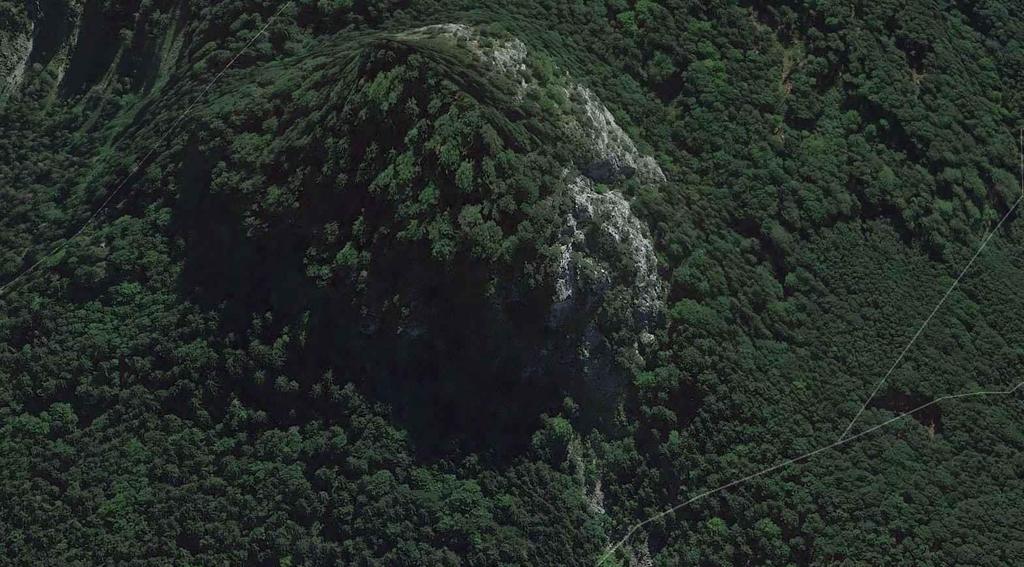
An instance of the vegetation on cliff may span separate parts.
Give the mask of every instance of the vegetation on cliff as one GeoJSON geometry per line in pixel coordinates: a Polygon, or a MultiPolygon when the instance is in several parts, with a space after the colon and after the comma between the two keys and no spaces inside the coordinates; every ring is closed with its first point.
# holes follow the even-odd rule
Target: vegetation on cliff
{"type": "MultiPolygon", "coordinates": [[[[0,286],[40,260],[40,265],[0,295],[0,564],[590,565],[633,524],[685,498],[834,440],[990,229],[1018,196],[1016,133],[1021,125],[1024,17],[1010,2],[691,2],[680,0],[555,2],[309,1],[7,1],[0,10],[0,286]],[[113,200],[75,236],[116,187],[113,200]],[[242,51],[210,90],[204,88],[242,51]]],[[[1024,562],[1018,527],[1023,406],[1011,398],[946,403],[822,456],[715,495],[643,527],[608,563],[623,565],[833,564],[1001,565],[1024,562]]],[[[1021,231],[1011,216],[864,415],[860,429],[939,396],[1018,382],[1022,359],[1021,231]]]]}

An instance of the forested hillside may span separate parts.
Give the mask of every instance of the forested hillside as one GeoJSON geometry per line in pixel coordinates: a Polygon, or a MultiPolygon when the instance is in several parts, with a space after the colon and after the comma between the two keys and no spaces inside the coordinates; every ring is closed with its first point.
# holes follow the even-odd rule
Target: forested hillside
{"type": "Polygon", "coordinates": [[[1012,0],[697,1],[183,0],[0,0],[0,565],[608,565],[1024,565],[1024,403],[1020,395],[947,399],[851,442],[713,494],[644,525],[613,549],[632,526],[682,501],[835,441],[1001,218],[1011,212],[851,429],[855,434],[945,395],[1011,388],[1024,379],[1024,229],[1013,206],[1021,194],[1019,132],[1024,122],[1024,11],[1012,0]]]}

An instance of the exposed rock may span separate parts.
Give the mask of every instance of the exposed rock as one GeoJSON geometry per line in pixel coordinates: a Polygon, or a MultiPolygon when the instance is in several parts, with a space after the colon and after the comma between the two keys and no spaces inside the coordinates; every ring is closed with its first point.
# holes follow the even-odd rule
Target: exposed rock
{"type": "Polygon", "coordinates": [[[597,473],[597,458],[587,443],[582,440],[578,434],[574,432],[568,447],[567,460],[582,496],[587,501],[589,509],[596,514],[605,514],[604,497],[601,478],[597,473]]]}
{"type": "Polygon", "coordinates": [[[5,45],[4,52],[0,54],[0,74],[5,78],[0,87],[0,96],[17,88],[21,82],[33,44],[31,34],[20,34],[10,38],[10,44],[5,45]]]}
{"type": "Polygon", "coordinates": [[[33,40],[34,22],[28,21],[27,30],[17,31],[0,30],[0,97],[16,89],[20,84],[33,47],[33,40]]]}
{"type": "Polygon", "coordinates": [[[598,328],[596,321],[590,321],[587,325],[578,349],[578,360],[582,369],[582,375],[588,387],[589,391],[601,394],[615,394],[623,384],[622,376],[613,362],[615,353],[613,346],[606,336],[598,328]]]}
{"type": "MultiPolygon", "coordinates": [[[[561,252],[558,271],[559,275],[555,287],[555,301],[557,305],[565,302],[572,298],[575,285],[575,274],[572,269],[572,249],[573,243],[561,245],[561,252]]],[[[575,219],[570,215],[571,229],[575,234],[575,219]]]]}
{"type": "Polygon", "coordinates": [[[594,181],[602,183],[610,183],[622,179],[629,179],[635,174],[636,170],[632,166],[617,164],[613,161],[608,159],[602,159],[591,163],[583,169],[583,174],[594,181]]]}
{"type": "Polygon", "coordinates": [[[594,182],[611,185],[633,177],[642,184],[664,182],[665,174],[652,157],[641,154],[636,145],[594,93],[584,86],[572,82],[567,75],[554,79],[556,85],[542,84],[527,71],[527,47],[519,39],[484,37],[474,28],[461,24],[448,23],[417,28],[400,34],[404,38],[431,39],[445,37],[468,50],[491,69],[518,85],[516,96],[520,100],[533,89],[559,89],[571,104],[572,111],[557,116],[566,138],[577,142],[584,160],[568,167],[565,174],[572,205],[560,237],[554,292],[548,323],[554,329],[572,328],[574,359],[591,391],[615,393],[623,385],[624,377],[616,360],[631,358],[640,363],[639,342],[641,337],[653,337],[648,331],[661,309],[662,286],[657,271],[657,258],[645,226],[632,212],[628,201],[620,192],[613,190],[598,192],[594,182]],[[613,343],[609,338],[614,330],[602,328],[596,319],[600,305],[612,295],[629,304],[632,318],[626,333],[616,334],[633,338],[626,344],[613,343]],[[619,272],[625,262],[632,278],[625,280],[619,272]]]}
{"type": "Polygon", "coordinates": [[[565,89],[565,96],[581,110],[568,125],[571,132],[585,140],[593,160],[583,168],[585,174],[598,182],[609,182],[631,177],[635,172],[639,177],[640,181],[648,183],[664,182],[667,178],[652,156],[642,155],[631,138],[617,123],[611,113],[591,91],[583,86],[576,84],[565,89]]]}
{"type": "MultiPolygon", "coordinates": [[[[37,31],[41,34],[45,27],[51,26],[60,32],[55,34],[51,33],[51,41],[54,45],[50,46],[53,54],[48,60],[39,62],[53,70],[56,84],[60,84],[64,78],[71,60],[72,54],[77,45],[83,16],[84,3],[73,2],[66,5],[53,3],[39,4],[39,12],[32,17],[37,20],[37,31]]],[[[35,55],[30,55],[31,59],[35,61],[35,55]]]]}
{"type": "Polygon", "coordinates": [[[587,495],[588,504],[592,512],[599,514],[605,514],[606,510],[604,504],[604,496],[601,479],[597,478],[594,482],[593,488],[587,495]]]}
{"type": "Polygon", "coordinates": [[[555,295],[549,323],[557,328],[583,314],[590,313],[615,288],[618,294],[627,298],[631,309],[631,344],[612,345],[593,319],[586,327],[579,346],[579,361],[584,371],[584,376],[593,390],[613,392],[621,386],[622,379],[612,362],[617,350],[626,349],[631,356],[638,357],[640,339],[653,336],[647,332],[661,309],[662,284],[657,271],[657,261],[653,244],[646,234],[645,225],[631,212],[628,201],[619,193],[612,190],[599,194],[590,178],[579,174],[568,185],[573,202],[573,209],[566,219],[558,274],[555,284],[555,295]],[[620,264],[623,259],[629,264],[633,279],[627,284],[613,281],[611,267],[620,264]],[[614,250],[600,245],[599,239],[588,238],[588,230],[619,245],[614,250]],[[626,258],[620,257],[625,250],[626,258]]]}
{"type": "Polygon", "coordinates": [[[464,24],[447,23],[421,27],[403,33],[402,37],[411,37],[448,36],[467,49],[497,72],[511,79],[518,85],[516,97],[520,101],[528,88],[526,59],[528,54],[525,44],[517,38],[509,38],[499,39],[481,36],[478,31],[464,24]]]}
{"type": "MultiPolygon", "coordinates": [[[[649,322],[660,308],[661,282],[657,272],[657,260],[652,241],[647,237],[644,224],[632,212],[628,202],[620,193],[613,191],[598,194],[592,181],[587,177],[579,175],[568,184],[574,207],[566,222],[570,241],[563,245],[563,253],[560,264],[559,276],[556,282],[556,305],[572,299],[575,294],[573,287],[578,280],[576,272],[578,265],[572,262],[572,251],[577,250],[581,255],[599,259],[603,252],[589,249],[586,240],[585,230],[587,225],[594,224],[596,228],[624,247],[628,251],[634,274],[633,288],[636,301],[634,310],[640,322],[649,322]]],[[[600,279],[610,285],[606,272],[600,279]]]]}
{"type": "MultiPolygon", "coordinates": [[[[151,38],[155,43],[124,41],[125,35],[116,38],[95,36],[98,32],[109,33],[106,11],[118,9],[115,5],[91,2],[55,2],[31,1],[14,5],[24,4],[23,19],[0,32],[0,101],[19,90],[36,74],[47,75],[56,89],[55,95],[63,97],[79,95],[92,89],[105,90],[125,79],[143,84],[141,77],[152,76],[158,81],[166,81],[184,48],[186,36],[179,27],[185,22],[181,16],[159,17],[161,13],[145,11],[137,13],[133,28],[125,28],[122,32],[142,33],[144,38],[151,38]],[[97,58],[93,51],[97,45],[116,44],[116,48],[97,58]],[[126,58],[130,60],[132,70],[123,76],[126,58]]],[[[184,4],[171,5],[170,10],[185,10],[184,4]]]]}
{"type": "Polygon", "coordinates": [[[5,98],[19,89],[25,81],[26,74],[37,65],[50,71],[57,85],[63,80],[78,39],[83,7],[82,3],[27,2],[23,4],[25,11],[17,16],[23,20],[10,28],[0,31],[0,100],[5,98]]]}
{"type": "MultiPolygon", "coordinates": [[[[611,113],[591,90],[579,84],[571,83],[562,89],[566,97],[581,111],[570,116],[566,124],[569,135],[584,142],[593,159],[580,167],[586,175],[599,182],[612,182],[638,174],[642,182],[661,182],[666,180],[664,173],[653,158],[641,154],[632,139],[617,123],[611,113]]],[[[528,74],[527,62],[528,51],[524,43],[516,38],[485,38],[476,30],[463,24],[448,23],[422,27],[403,33],[405,37],[446,35],[462,45],[497,72],[516,82],[519,86],[517,95],[520,99],[529,88],[541,88],[528,74]]]]}

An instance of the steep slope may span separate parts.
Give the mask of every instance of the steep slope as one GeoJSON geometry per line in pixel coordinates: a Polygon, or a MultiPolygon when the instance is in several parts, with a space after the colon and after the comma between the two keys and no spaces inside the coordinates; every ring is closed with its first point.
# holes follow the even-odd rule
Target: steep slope
{"type": "MultiPolygon", "coordinates": [[[[635,523],[691,496],[834,440],[993,225],[1016,197],[1024,21],[1009,3],[629,2],[295,2],[247,50],[240,50],[282,5],[258,2],[47,2],[0,3],[0,286],[41,259],[27,277],[0,292],[0,502],[0,555],[10,564],[590,565],[635,523]],[[124,185],[77,238],[67,240],[125,178],[124,185]],[[204,89],[242,51],[215,85],[204,89]]],[[[1016,471],[1024,409],[1012,399],[944,404],[837,450],[701,500],[636,532],[607,565],[1014,564],[1023,562],[1015,501],[1024,491],[1016,471]]],[[[905,358],[857,427],[879,424],[912,403],[1020,379],[1021,233],[1013,214],[905,358]]]]}
{"type": "MultiPolygon", "coordinates": [[[[586,333],[597,351],[586,358],[607,374],[624,372],[606,337],[594,334],[604,298],[598,294],[550,325],[564,223],[574,207],[564,177],[576,142],[560,142],[561,122],[502,94],[504,84],[463,49],[384,33],[351,33],[325,39],[308,51],[237,70],[213,91],[186,127],[162,138],[203,82],[136,104],[129,98],[113,101],[130,120],[101,128],[88,111],[79,118],[87,149],[109,138],[108,162],[66,169],[63,226],[79,223],[107,194],[92,187],[115,187],[145,142],[158,145],[144,168],[99,222],[44,266],[49,275],[6,293],[4,382],[10,410],[25,417],[4,430],[11,460],[6,497],[30,510],[34,491],[23,476],[36,457],[18,450],[53,419],[66,420],[54,442],[74,452],[62,474],[90,488],[73,508],[62,491],[45,495],[52,520],[68,541],[80,542],[99,529],[109,540],[88,548],[74,544],[65,559],[90,563],[91,558],[226,561],[368,561],[436,563],[473,555],[477,564],[569,562],[585,539],[595,552],[600,542],[588,532],[529,551],[526,540],[566,522],[582,527],[594,519],[575,478],[527,456],[543,413],[559,411],[566,393],[613,404],[616,392],[595,391],[574,349],[586,333]],[[223,477],[236,449],[219,443],[208,448],[185,441],[195,452],[184,461],[171,457],[185,475],[169,478],[159,458],[178,433],[238,442],[251,471],[229,481],[248,503],[233,505],[196,487],[223,477]],[[370,512],[343,504],[382,480],[381,473],[411,492],[406,513],[369,495],[368,504],[393,510],[370,523],[354,519],[370,512]],[[151,486],[127,496],[119,485],[96,486],[87,470],[104,454],[140,467],[111,477],[151,486]],[[482,524],[442,535],[435,524],[454,520],[443,483],[457,501],[469,494],[482,524]],[[435,506],[439,517],[401,520],[424,524],[423,541],[403,529],[374,544],[367,535],[387,532],[396,513],[418,515],[435,506]],[[557,521],[532,524],[541,502],[562,501],[557,521]],[[295,455],[279,443],[283,433],[322,444],[295,455]],[[290,497],[271,496],[285,475],[298,472],[290,497]],[[190,516],[204,498],[222,512],[198,521],[190,516]],[[280,542],[266,546],[250,529],[264,523],[280,542]],[[116,499],[116,529],[104,528],[108,499],[116,499]],[[39,312],[29,299],[39,292],[54,298],[39,312]],[[66,372],[50,373],[52,356],[70,362],[66,372]],[[120,442],[125,431],[136,431],[142,446],[120,442]],[[306,473],[295,468],[308,458],[322,463],[306,473]],[[136,413],[125,414],[124,395],[137,400],[136,413]],[[266,432],[269,446],[248,455],[266,432]],[[485,513],[493,498],[500,520],[485,513]],[[97,435],[118,440],[97,448],[97,435]],[[504,471],[497,477],[472,462],[504,471]],[[84,174],[94,182],[73,185],[84,174]]],[[[9,518],[11,555],[42,562],[60,560],[53,550],[37,543],[56,536],[35,517],[9,518]]],[[[104,89],[100,82],[81,94],[61,82],[56,90],[13,97],[7,111],[37,118],[11,127],[43,132],[52,117],[28,110],[33,97],[71,97],[71,104],[88,106],[104,89]]],[[[19,235],[10,230],[7,239],[39,238],[36,248],[9,248],[9,274],[50,251],[39,231],[19,235]]],[[[47,213],[38,201],[12,204],[12,223],[47,213]]],[[[72,154],[54,129],[51,160],[72,154]]],[[[586,409],[589,422],[609,421],[604,406],[586,409]]],[[[624,277],[605,269],[605,288],[624,277]]],[[[612,263],[621,253],[607,249],[599,261],[612,263]]],[[[54,242],[69,229],[55,225],[54,242]]],[[[65,76],[83,76],[72,63],[65,76]]]]}

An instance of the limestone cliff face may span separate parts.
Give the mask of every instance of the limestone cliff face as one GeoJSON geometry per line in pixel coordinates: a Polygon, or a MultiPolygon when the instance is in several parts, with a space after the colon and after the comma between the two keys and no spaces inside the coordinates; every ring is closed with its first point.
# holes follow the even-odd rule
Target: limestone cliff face
{"type": "Polygon", "coordinates": [[[0,29],[0,98],[4,97],[8,92],[18,87],[24,74],[33,45],[34,22],[26,18],[22,24],[10,29],[0,29]]]}
{"type": "Polygon", "coordinates": [[[493,71],[513,80],[518,87],[517,97],[521,99],[527,88],[531,86],[526,63],[528,52],[524,43],[516,38],[490,38],[482,36],[473,28],[464,24],[448,23],[417,28],[404,33],[404,37],[446,37],[452,40],[458,45],[470,51],[473,55],[487,64],[493,71]]]}
{"type": "Polygon", "coordinates": [[[663,290],[657,267],[657,258],[646,225],[632,211],[628,199],[616,188],[629,178],[644,185],[666,181],[664,173],[653,157],[643,154],[596,94],[564,73],[542,80],[529,74],[527,45],[515,38],[485,37],[473,28],[460,24],[441,24],[406,31],[405,37],[442,37],[471,52],[493,72],[503,76],[516,86],[515,100],[522,100],[530,91],[556,93],[564,100],[563,110],[555,118],[564,137],[575,145],[579,159],[565,166],[564,177],[571,205],[558,243],[553,243],[559,251],[548,325],[558,334],[568,335],[568,342],[552,348],[570,352],[592,392],[616,392],[624,382],[623,366],[642,363],[640,345],[654,338],[649,333],[663,309],[663,290]],[[600,314],[612,302],[627,306],[627,318],[608,323],[600,314]]]}
{"type": "Polygon", "coordinates": [[[586,378],[596,390],[618,390],[624,378],[620,370],[624,364],[642,364],[640,345],[653,339],[650,331],[663,309],[663,288],[657,269],[657,257],[645,223],[634,214],[627,199],[616,187],[622,181],[633,178],[641,184],[662,183],[666,177],[653,157],[641,154],[632,139],[616,122],[612,114],[588,88],[574,83],[564,90],[574,110],[565,120],[565,134],[580,142],[585,160],[566,172],[573,207],[566,219],[553,314],[553,321],[563,322],[568,314],[590,314],[579,351],[586,378]],[[628,305],[628,319],[605,323],[596,314],[595,303],[608,301],[628,305]]]}
{"type": "Polygon", "coordinates": [[[578,84],[574,84],[564,90],[566,96],[578,110],[566,126],[569,133],[580,138],[589,153],[589,162],[583,165],[583,173],[594,180],[601,182],[613,182],[636,175],[644,183],[656,183],[665,181],[665,175],[653,157],[641,154],[632,139],[617,123],[613,115],[590,89],[578,84]]]}
{"type": "Polygon", "coordinates": [[[141,91],[150,89],[161,76],[166,76],[171,63],[177,59],[182,43],[180,30],[186,5],[175,0],[151,3],[147,10],[135,11],[117,3],[106,3],[99,0],[27,0],[23,2],[0,4],[0,102],[15,95],[38,79],[44,95],[72,98],[97,90],[120,88],[141,91]]]}
{"type": "Polygon", "coordinates": [[[59,83],[65,76],[72,53],[78,42],[78,35],[82,17],[83,2],[74,0],[27,0],[29,1],[7,4],[0,36],[0,99],[17,92],[31,74],[47,72],[59,83]]]}
{"type": "Polygon", "coordinates": [[[623,362],[640,364],[639,351],[640,343],[654,337],[648,332],[661,311],[662,286],[657,271],[657,259],[645,226],[630,210],[628,201],[617,191],[598,192],[593,181],[584,175],[577,175],[568,185],[574,205],[566,219],[559,269],[550,321],[555,327],[566,327],[583,319],[585,323],[578,351],[585,377],[595,390],[614,391],[621,385],[620,367],[623,362]],[[606,328],[595,315],[604,301],[624,301],[630,311],[628,320],[618,322],[624,329],[606,328]],[[626,330],[625,338],[612,339],[611,335],[619,330],[626,330]],[[622,263],[628,266],[623,274],[622,263]],[[611,359],[619,359],[614,365],[611,359]]]}

